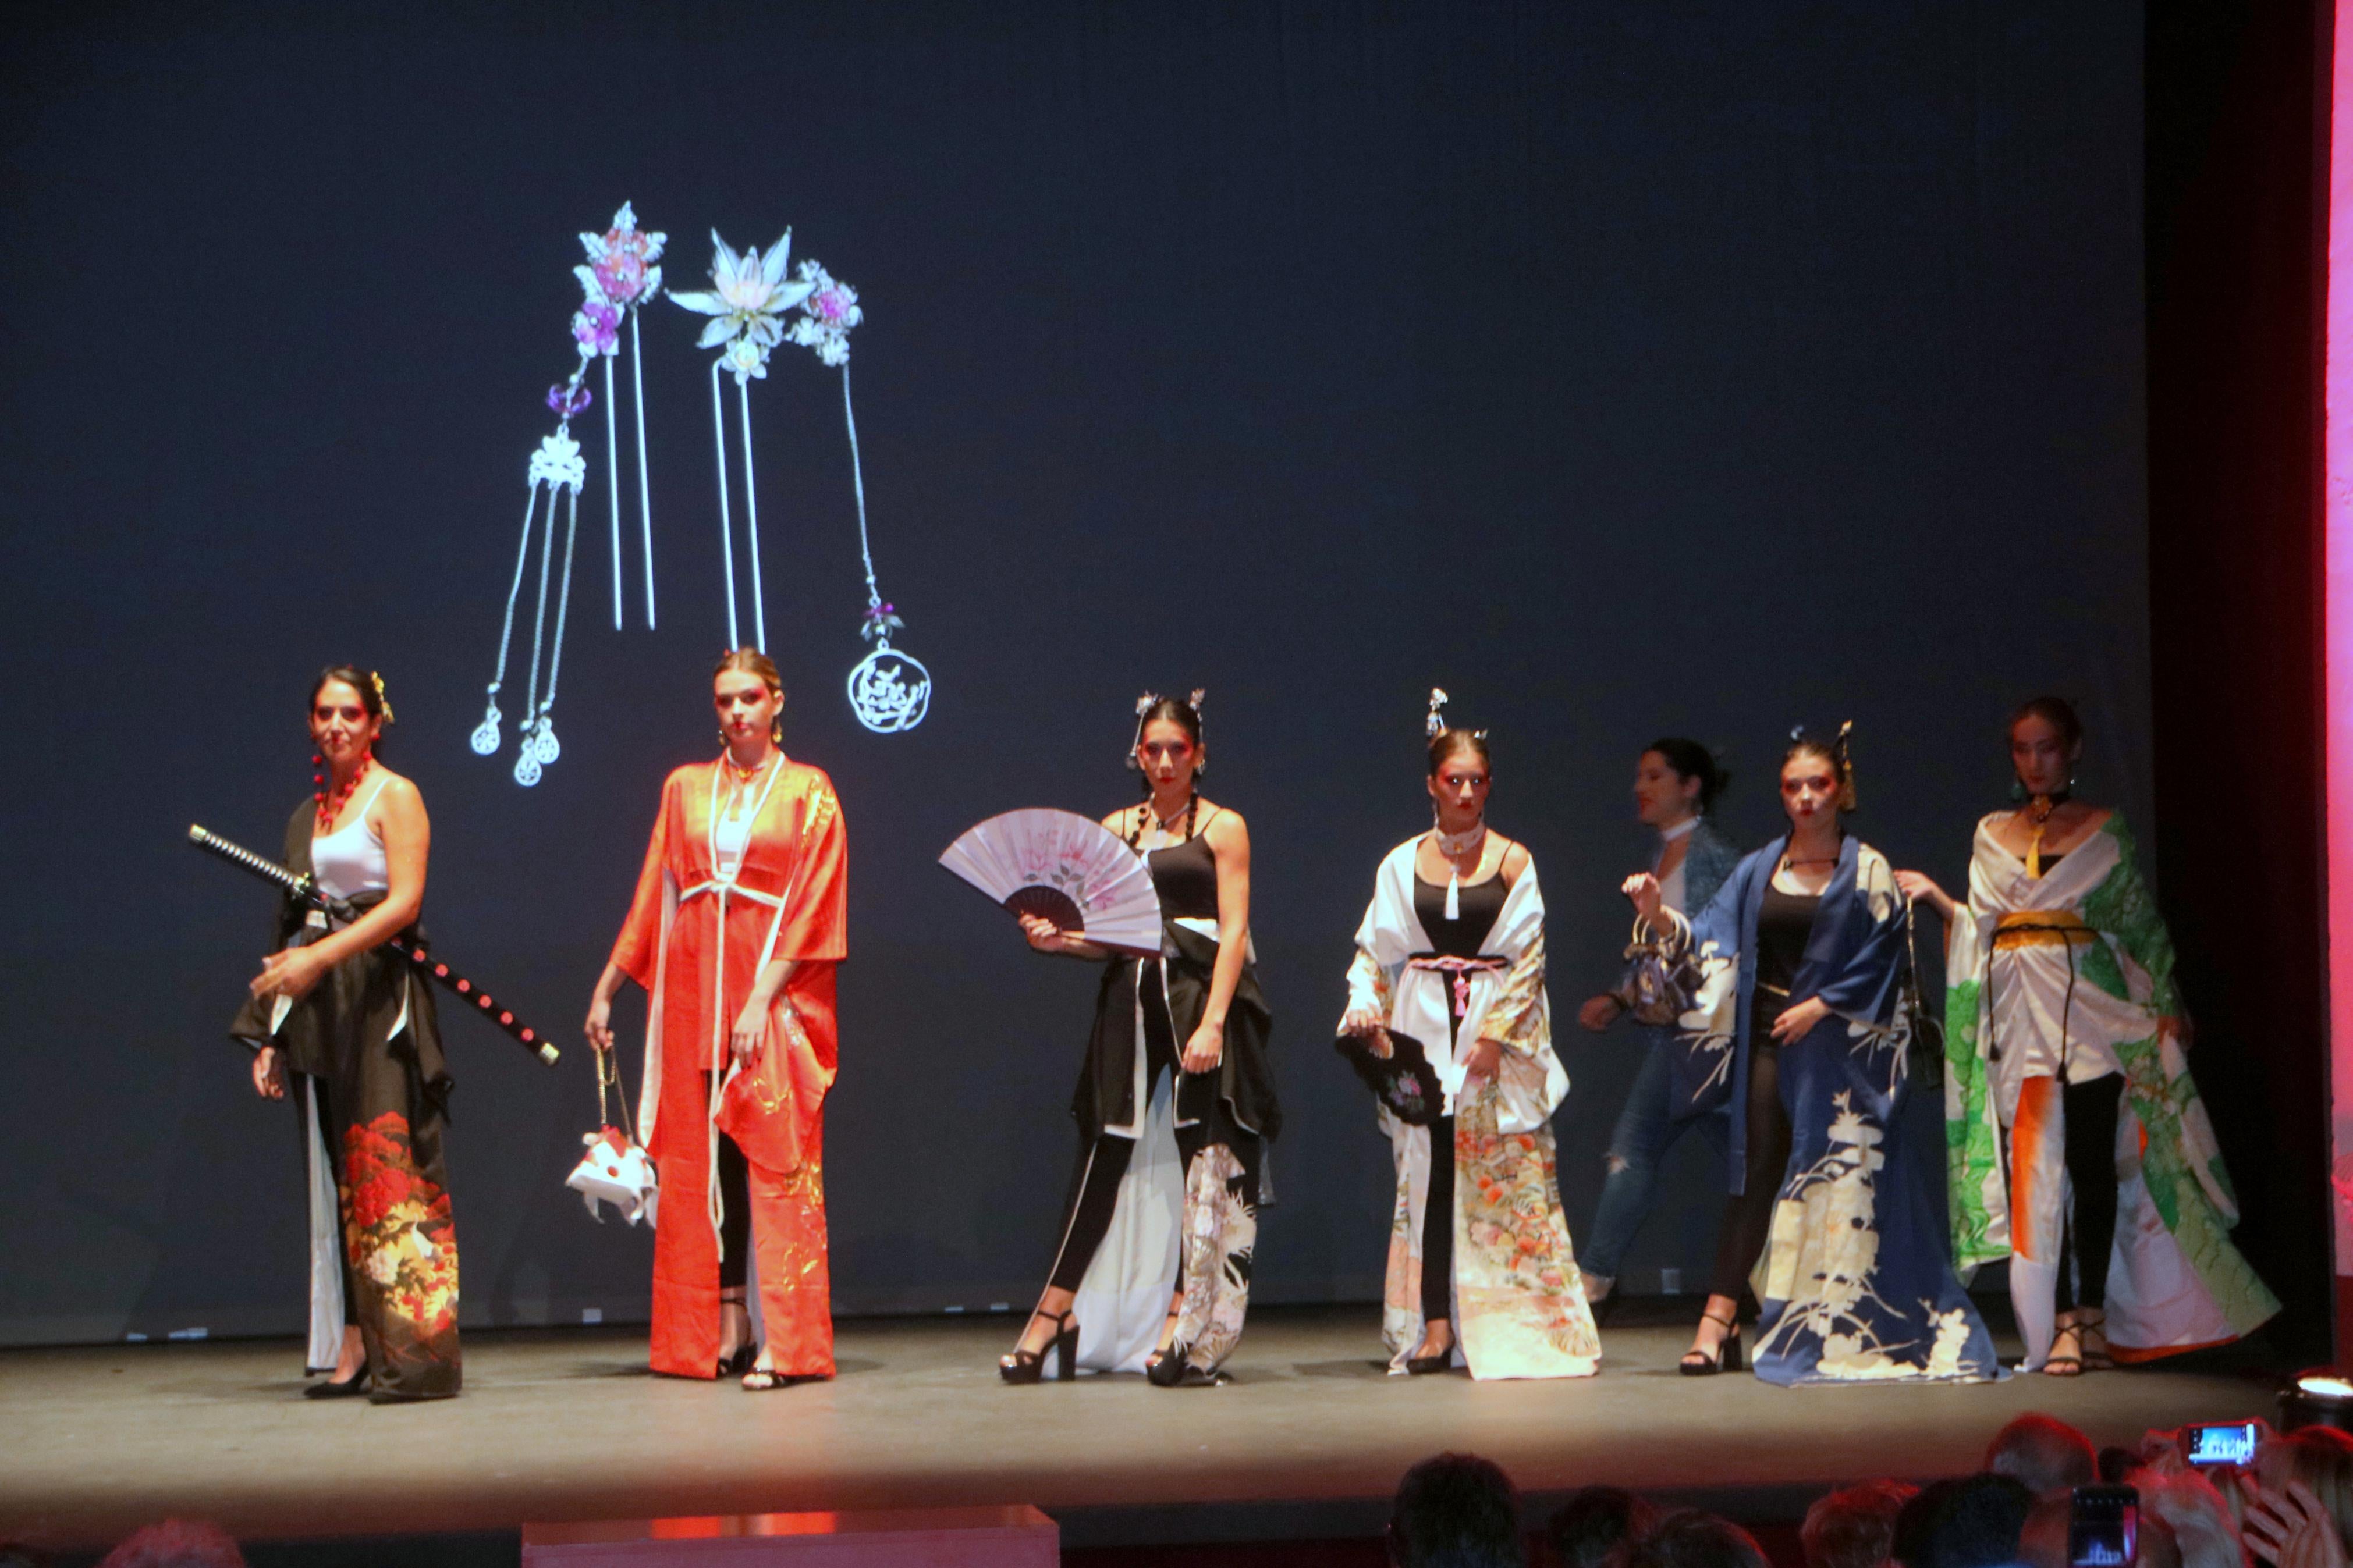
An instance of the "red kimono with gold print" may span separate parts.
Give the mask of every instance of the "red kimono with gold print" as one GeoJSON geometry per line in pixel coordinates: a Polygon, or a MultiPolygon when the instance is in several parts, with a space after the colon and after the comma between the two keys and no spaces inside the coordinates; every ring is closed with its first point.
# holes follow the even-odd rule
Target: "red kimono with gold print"
{"type": "Polygon", "coordinates": [[[765,1339],[780,1375],[830,1375],[834,1370],[822,1182],[822,1102],[837,1074],[836,965],[846,954],[846,835],[837,798],[825,773],[779,757],[748,787],[726,781],[722,761],[681,766],[668,777],[637,892],[611,961],[649,993],[647,1047],[638,1126],[659,1171],[659,1193],[652,1297],[651,1367],[659,1373],[713,1377],[721,1339],[716,1140],[723,1131],[743,1149],[749,1170],[754,1267],[765,1339]],[[764,963],[789,959],[796,967],[769,1008],[765,1041],[748,1066],[735,1067],[728,1038],[764,963]],[[715,816],[730,791],[745,788],[757,802],[741,862],[723,871],[715,816]]]}

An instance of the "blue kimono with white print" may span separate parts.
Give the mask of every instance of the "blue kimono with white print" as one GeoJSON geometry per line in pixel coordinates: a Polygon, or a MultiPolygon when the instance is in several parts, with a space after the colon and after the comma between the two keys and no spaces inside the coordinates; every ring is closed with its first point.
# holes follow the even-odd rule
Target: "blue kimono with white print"
{"type": "MultiPolygon", "coordinates": [[[[1792,1151],[1755,1282],[1761,1307],[1755,1364],[1758,1377],[1778,1384],[1997,1379],[2003,1375],[1986,1328],[1949,1266],[1941,1211],[1927,1194],[1923,1165],[1905,1150],[1901,1117],[1907,1086],[1908,1021],[1901,1005],[1908,908],[1883,855],[1848,837],[1822,897],[1790,993],[1792,1003],[1818,996],[1831,1012],[1803,1037],[1778,1047],[1780,1096],[1791,1125],[1792,1151]]],[[[1675,1065],[1678,1115],[1730,1109],[1729,1185],[1736,1194],[1745,1180],[1746,1116],[1756,937],[1764,894],[1788,845],[1783,838],[1746,858],[1688,926],[1702,976],[1680,1028],[1683,1050],[1675,1065]]]]}

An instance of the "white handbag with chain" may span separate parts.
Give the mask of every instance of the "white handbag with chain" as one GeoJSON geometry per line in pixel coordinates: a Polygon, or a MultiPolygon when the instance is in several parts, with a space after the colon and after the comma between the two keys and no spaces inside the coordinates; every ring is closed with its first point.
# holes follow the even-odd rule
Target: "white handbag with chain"
{"type": "Polygon", "coordinates": [[[654,1164],[638,1144],[631,1126],[626,1092],[620,1087],[612,1050],[596,1051],[600,1129],[584,1136],[586,1152],[566,1180],[566,1187],[581,1193],[591,1217],[601,1221],[601,1203],[611,1203],[630,1225],[656,1223],[659,1197],[658,1179],[654,1164]],[[612,1099],[618,1100],[621,1126],[611,1123],[608,1088],[612,1099]]]}

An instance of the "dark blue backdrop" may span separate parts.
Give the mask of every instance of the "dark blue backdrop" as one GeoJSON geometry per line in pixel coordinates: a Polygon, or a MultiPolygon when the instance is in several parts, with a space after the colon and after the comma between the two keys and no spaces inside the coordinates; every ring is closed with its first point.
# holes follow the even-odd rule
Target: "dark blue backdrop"
{"type": "MultiPolygon", "coordinates": [[[[1019,1301],[1048,1262],[1091,976],[1027,954],[1006,921],[932,864],[965,825],[1021,804],[1107,810],[1134,788],[1118,763],[1137,689],[1208,687],[1216,794],[1251,818],[1258,932],[1290,1121],[1259,1268],[1264,1300],[1374,1295],[1389,1209],[1388,1150],[1327,1045],[1352,931],[1379,854],[1419,826],[1419,698],[1436,681],[1496,738],[1496,823],[1534,845],[1550,898],[1559,1042],[1577,1087],[1559,1121],[1571,1226],[1585,1227],[1631,1050],[1568,1023],[1622,941],[1628,773],[1644,740],[1683,731],[1729,749],[1736,836],[1765,836],[1777,738],[1793,720],[1859,721],[1864,833],[1903,862],[1957,877],[1971,821],[2006,785],[1999,721],[2031,688],[2077,695],[2096,732],[2084,789],[2147,816],[2137,6],[2010,3],[1628,4],[1570,5],[606,5],[564,9],[62,7],[15,37],[0,84],[0,334],[1,731],[12,738],[0,855],[12,1200],[0,1209],[0,1341],[294,1329],[301,1318],[300,1203],[289,1115],[254,1100],[220,1028],[261,948],[267,897],[178,843],[191,818],[264,846],[309,784],[300,709],[309,670],[345,657],[385,668],[402,719],[386,758],[419,780],[437,825],[429,912],[439,941],[567,1042],[625,904],[662,773],[712,749],[703,677],[724,637],[700,320],[659,304],[646,317],[662,629],[610,631],[598,419],[560,725],[566,754],[534,792],[470,754],[543,387],[567,366],[575,240],[627,198],[671,238],[671,285],[698,286],[712,224],[740,246],[781,231],[864,294],[855,363],[879,567],[939,686],[930,722],[900,739],[859,731],[839,695],[864,599],[833,375],[790,348],[755,392],[773,648],[795,686],[788,746],[838,780],[854,844],[841,1079],[828,1127],[838,1294],[844,1310],[1019,1301]]],[[[470,1323],[642,1312],[647,1238],[589,1223],[559,1184],[593,1110],[585,1051],[549,1075],[488,1030],[456,1022],[455,1184],[470,1323]]],[[[1704,1257],[1714,1205],[1690,1150],[1630,1276],[1704,1257]]]]}

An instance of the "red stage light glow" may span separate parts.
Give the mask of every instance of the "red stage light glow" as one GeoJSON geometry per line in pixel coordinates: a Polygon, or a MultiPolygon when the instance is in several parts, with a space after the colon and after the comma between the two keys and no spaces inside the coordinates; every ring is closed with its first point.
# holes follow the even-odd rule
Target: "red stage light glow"
{"type": "Polygon", "coordinates": [[[2353,6],[2338,6],[2334,18],[2331,96],[2325,411],[2325,719],[2332,1128],[2332,1172],[2337,1198],[2334,1234],[2338,1357],[2353,1354],[2353,6]]]}

